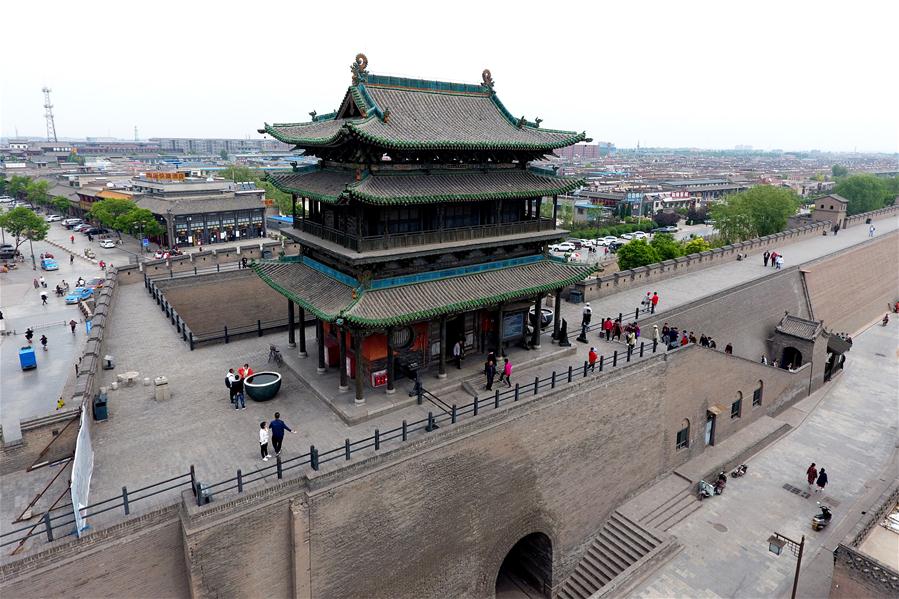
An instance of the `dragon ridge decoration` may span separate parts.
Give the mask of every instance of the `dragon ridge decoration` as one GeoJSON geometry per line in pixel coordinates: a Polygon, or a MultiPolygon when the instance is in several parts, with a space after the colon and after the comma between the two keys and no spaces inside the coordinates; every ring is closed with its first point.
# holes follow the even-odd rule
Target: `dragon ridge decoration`
{"type": "Polygon", "coordinates": [[[352,84],[357,86],[360,82],[363,83],[367,80],[368,73],[367,69],[368,63],[367,57],[362,53],[358,53],[355,58],[354,62],[351,66],[352,78],[352,84]]]}

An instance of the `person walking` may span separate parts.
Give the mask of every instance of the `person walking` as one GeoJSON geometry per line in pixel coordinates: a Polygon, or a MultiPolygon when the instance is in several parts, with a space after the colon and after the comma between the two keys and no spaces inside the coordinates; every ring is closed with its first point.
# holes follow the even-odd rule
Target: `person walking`
{"type": "Polygon", "coordinates": [[[271,438],[272,446],[275,451],[276,456],[280,455],[283,440],[285,431],[289,431],[293,434],[297,434],[289,426],[280,419],[280,412],[274,412],[274,420],[270,422],[269,427],[271,434],[271,438]]]}
{"type": "Polygon", "coordinates": [[[48,296],[47,292],[42,290],[40,293],[40,297],[42,301],[42,305],[48,305],[48,296]]]}
{"type": "Polygon", "coordinates": [[[71,244],[74,244],[75,239],[74,235],[70,235],[70,240],[71,244]]]}
{"type": "Polygon", "coordinates": [[[782,255],[778,255],[776,259],[776,269],[778,270],[782,269],[784,262],[783,256],[782,255]]]}
{"type": "Polygon", "coordinates": [[[653,292],[653,294],[651,298],[651,314],[655,314],[656,308],[660,299],[657,292],[653,292]]]}
{"type": "Polygon", "coordinates": [[[40,276],[39,279],[40,286],[44,288],[47,288],[47,284],[45,279],[44,276],[40,276]]]}
{"type": "Polygon", "coordinates": [[[270,457],[268,453],[269,431],[266,427],[266,422],[262,421],[260,424],[259,439],[261,456],[263,461],[268,461],[270,457]]]}
{"type": "Polygon", "coordinates": [[[765,267],[767,267],[771,254],[767,249],[763,254],[763,262],[765,267]]]}
{"type": "Polygon", "coordinates": [[[69,325],[70,328],[73,335],[75,335],[75,331],[76,327],[77,324],[75,320],[70,320],[69,325]]]}
{"type": "Polygon", "coordinates": [[[613,328],[613,323],[611,318],[608,316],[602,324],[602,329],[605,335],[606,342],[610,342],[613,328]]]}
{"type": "Polygon", "coordinates": [[[233,368],[231,368],[226,375],[226,380],[225,382],[226,386],[229,390],[229,398],[231,403],[235,405],[235,390],[234,383],[236,379],[236,375],[233,368]]]}
{"type": "Polygon", "coordinates": [[[591,347],[588,353],[588,359],[589,369],[593,372],[595,372],[595,368],[598,357],[596,352],[595,347],[591,347]]]}
{"type": "Polygon", "coordinates": [[[33,281],[33,285],[36,290],[39,289],[40,285],[37,278],[34,278],[33,281]]]}
{"type": "Polygon", "coordinates": [[[818,473],[815,463],[812,463],[807,470],[807,481],[810,489],[815,483],[817,479],[818,473]]]}
{"type": "Polygon", "coordinates": [[[724,352],[729,355],[732,355],[733,353],[733,348],[731,343],[728,343],[725,347],[725,348],[724,352]]]}
{"type": "Polygon", "coordinates": [[[761,364],[764,365],[768,365],[767,355],[762,355],[761,358],[761,364]]]}
{"type": "Polygon", "coordinates": [[[34,332],[32,328],[28,327],[24,335],[29,345],[32,344],[33,336],[34,336],[34,332]]]}
{"type": "Polygon", "coordinates": [[[869,237],[874,237],[876,230],[875,226],[872,223],[869,228],[869,237]]]}
{"type": "Polygon", "coordinates": [[[646,296],[641,300],[641,304],[643,312],[650,312],[652,304],[652,300],[651,293],[647,292],[646,296]]]}
{"type": "Polygon", "coordinates": [[[612,331],[612,339],[620,341],[622,333],[622,329],[620,320],[616,319],[613,324],[612,331]]]}
{"type": "Polygon", "coordinates": [[[654,347],[661,343],[661,338],[659,328],[657,324],[653,325],[652,339],[654,343],[654,347]]]}
{"type": "Polygon", "coordinates": [[[709,337],[708,341],[709,345],[709,348],[714,349],[718,348],[717,347],[717,345],[714,339],[710,337],[709,337]]]}
{"type": "Polygon", "coordinates": [[[496,363],[494,354],[491,351],[486,359],[484,372],[486,379],[486,390],[491,391],[496,374],[496,363]]]}
{"type": "Polygon", "coordinates": [[[822,467],[819,472],[816,482],[817,486],[816,492],[820,492],[823,491],[828,482],[828,477],[826,473],[824,468],[822,467]]]}
{"type": "Polygon", "coordinates": [[[234,402],[235,410],[241,410],[246,409],[244,394],[244,379],[238,375],[237,375],[232,383],[232,388],[234,395],[234,402]]]}
{"type": "Polygon", "coordinates": [[[47,335],[42,335],[40,340],[42,347],[44,351],[47,351],[48,347],[47,349],[48,340],[46,336],[47,335]]]}
{"type": "Polygon", "coordinates": [[[507,387],[511,387],[511,383],[512,365],[508,357],[504,357],[504,361],[503,370],[500,376],[500,382],[506,382],[507,387]]]}
{"type": "Polygon", "coordinates": [[[633,352],[636,346],[636,340],[637,338],[635,333],[632,329],[626,336],[626,341],[629,353],[633,352]]]}
{"type": "Polygon", "coordinates": [[[776,251],[772,251],[770,255],[770,263],[771,267],[775,267],[776,265],[776,261],[778,254],[776,251]]]}
{"type": "Polygon", "coordinates": [[[682,331],[682,336],[680,340],[680,346],[685,346],[689,344],[690,340],[688,335],[686,331],[682,331]]]}
{"type": "Polygon", "coordinates": [[[463,346],[461,340],[457,340],[452,349],[453,355],[454,360],[456,361],[457,369],[461,369],[461,364],[463,356],[463,346]]]}
{"type": "Polygon", "coordinates": [[[582,311],[582,316],[581,333],[577,340],[586,344],[587,340],[586,335],[587,334],[587,330],[592,319],[592,309],[588,301],[582,311]]]}
{"type": "Polygon", "coordinates": [[[74,254],[70,254],[70,266],[73,265],[74,261],[74,254]]]}

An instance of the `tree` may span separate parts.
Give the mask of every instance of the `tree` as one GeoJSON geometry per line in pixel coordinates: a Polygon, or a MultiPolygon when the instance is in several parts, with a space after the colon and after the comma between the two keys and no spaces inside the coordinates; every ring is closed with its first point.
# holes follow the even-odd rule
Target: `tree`
{"type": "Polygon", "coordinates": [[[16,198],[25,193],[26,187],[31,180],[28,176],[13,175],[7,185],[7,194],[15,198],[16,198]]]}
{"type": "Polygon", "coordinates": [[[12,209],[4,214],[0,215],[0,226],[15,237],[15,249],[18,250],[19,246],[28,240],[37,241],[44,239],[49,229],[49,224],[32,211],[24,207],[18,207],[12,209]]]}
{"type": "Polygon", "coordinates": [[[672,259],[681,255],[681,249],[680,245],[671,234],[655,234],[649,244],[655,251],[659,261],[672,259]]]}
{"type": "Polygon", "coordinates": [[[49,203],[50,197],[48,192],[49,188],[49,182],[45,180],[31,180],[26,184],[25,191],[26,199],[34,205],[43,205],[49,203]]]}
{"type": "Polygon", "coordinates": [[[710,244],[702,237],[696,237],[684,243],[683,250],[683,254],[686,255],[707,251],[711,248],[710,244]]]}
{"type": "Polygon", "coordinates": [[[672,211],[660,211],[653,216],[653,220],[657,226],[662,227],[676,225],[680,220],[680,215],[672,211]]]}
{"type": "Polygon", "coordinates": [[[786,226],[788,217],[794,214],[800,204],[798,196],[790,189],[764,185],[754,187],[746,191],[725,196],[722,201],[712,207],[711,214],[721,237],[727,244],[782,231],[786,226]]]}
{"type": "Polygon", "coordinates": [[[846,177],[835,186],[834,192],[848,200],[847,215],[853,215],[883,208],[891,198],[890,187],[885,180],[870,174],[860,174],[846,177]]]}
{"type": "Polygon", "coordinates": [[[131,210],[119,216],[116,222],[115,228],[121,231],[126,231],[136,234],[141,234],[151,236],[161,236],[165,230],[150,210],[133,205],[131,210]]]}
{"type": "Polygon", "coordinates": [[[71,202],[67,198],[60,196],[54,196],[50,203],[55,210],[63,214],[68,214],[71,207],[71,202]]]}
{"type": "Polygon", "coordinates": [[[91,218],[95,219],[105,226],[120,230],[116,225],[119,218],[136,207],[132,200],[115,198],[111,198],[97,201],[93,204],[89,212],[91,218]]]}
{"type": "Polygon", "coordinates": [[[847,176],[850,170],[844,166],[838,164],[834,164],[831,169],[833,178],[835,179],[847,176]]]}
{"type": "Polygon", "coordinates": [[[228,154],[227,150],[223,149],[220,152],[220,156],[222,160],[227,160],[229,155],[228,154]]]}
{"type": "Polygon", "coordinates": [[[659,262],[659,258],[654,248],[648,244],[644,239],[630,241],[617,250],[617,258],[619,269],[624,270],[659,262]]]}
{"type": "Polygon", "coordinates": [[[688,224],[694,224],[698,222],[702,222],[706,220],[708,213],[708,209],[704,206],[692,206],[688,209],[687,216],[688,224]]]}
{"type": "Polygon", "coordinates": [[[7,192],[8,181],[6,176],[4,173],[0,173],[0,194],[6,194],[7,192]]]}
{"type": "Polygon", "coordinates": [[[255,183],[258,188],[265,190],[267,198],[273,199],[282,214],[290,214],[292,209],[292,199],[291,195],[281,191],[274,187],[274,185],[265,179],[262,171],[244,166],[231,164],[221,171],[222,175],[227,177],[234,181],[251,181],[255,183]]]}

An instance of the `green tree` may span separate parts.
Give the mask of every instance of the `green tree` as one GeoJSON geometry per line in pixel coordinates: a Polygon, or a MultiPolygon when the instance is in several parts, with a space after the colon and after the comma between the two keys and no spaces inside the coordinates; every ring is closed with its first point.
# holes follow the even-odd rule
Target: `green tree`
{"type": "Polygon", "coordinates": [[[220,152],[220,156],[222,160],[227,160],[229,156],[227,150],[223,149],[220,152]]]}
{"type": "Polygon", "coordinates": [[[119,218],[123,215],[134,209],[136,206],[132,200],[116,198],[112,198],[97,201],[93,204],[89,212],[90,217],[98,221],[105,226],[121,231],[116,225],[119,218]]]}
{"type": "Polygon", "coordinates": [[[53,208],[55,210],[62,214],[68,214],[71,207],[71,202],[67,198],[60,196],[55,196],[51,199],[50,204],[53,208]]]}
{"type": "Polygon", "coordinates": [[[846,167],[838,164],[834,164],[831,169],[833,178],[839,178],[847,176],[850,170],[846,167]]]}
{"type": "Polygon", "coordinates": [[[653,220],[656,225],[660,227],[677,225],[680,220],[680,215],[673,211],[660,211],[653,216],[653,220]]]}
{"type": "Polygon", "coordinates": [[[44,180],[31,180],[26,184],[25,191],[26,199],[34,205],[43,205],[49,203],[50,199],[48,191],[50,186],[48,181],[44,180]]]}
{"type": "Polygon", "coordinates": [[[728,195],[711,209],[711,215],[715,222],[720,236],[727,244],[752,238],[771,234],[784,230],[788,218],[795,213],[800,203],[798,196],[789,189],[765,185],[754,187],[746,191],[728,195]]]}
{"type": "Polygon", "coordinates": [[[150,210],[132,205],[132,209],[119,216],[116,221],[115,228],[121,231],[125,231],[135,234],[140,234],[152,236],[160,236],[166,231],[150,210]]]}
{"type": "Polygon", "coordinates": [[[680,245],[671,234],[655,234],[649,244],[655,251],[659,261],[672,259],[681,255],[681,249],[680,245]]]}
{"type": "Polygon", "coordinates": [[[683,244],[683,254],[686,255],[702,252],[711,249],[711,245],[703,237],[696,237],[683,244]]]}
{"type": "Polygon", "coordinates": [[[660,262],[659,257],[654,248],[643,239],[630,241],[617,250],[617,258],[619,269],[623,270],[660,262]]]}
{"type": "MultiPolygon", "coordinates": [[[[290,215],[292,208],[292,198],[290,194],[281,191],[274,187],[274,185],[265,179],[264,172],[259,170],[236,164],[231,164],[219,172],[224,176],[236,182],[251,181],[255,183],[258,188],[266,190],[266,198],[273,199],[278,207],[279,211],[283,214],[290,215]]],[[[298,212],[300,208],[298,205],[298,212]]]]}
{"type": "Polygon", "coordinates": [[[28,176],[13,175],[7,185],[7,194],[13,197],[17,198],[24,194],[27,186],[31,180],[28,176]]]}
{"type": "Polygon", "coordinates": [[[6,176],[4,173],[0,173],[0,194],[6,194],[7,192],[8,181],[6,176]]]}
{"type": "Polygon", "coordinates": [[[870,174],[858,174],[841,179],[835,187],[834,192],[848,200],[847,215],[853,215],[878,209],[885,206],[891,199],[890,187],[885,180],[870,174]]]}
{"type": "Polygon", "coordinates": [[[49,229],[49,224],[32,211],[24,207],[18,207],[10,210],[0,216],[0,226],[15,237],[15,248],[18,249],[21,244],[28,240],[37,241],[44,239],[49,229]]]}

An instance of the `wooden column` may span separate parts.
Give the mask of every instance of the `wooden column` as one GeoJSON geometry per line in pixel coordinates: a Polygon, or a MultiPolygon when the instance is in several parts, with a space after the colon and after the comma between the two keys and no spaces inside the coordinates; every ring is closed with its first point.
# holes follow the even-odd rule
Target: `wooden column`
{"type": "Polygon", "coordinates": [[[362,251],[363,221],[363,217],[364,211],[361,203],[357,203],[356,208],[356,234],[357,238],[356,245],[356,251],[362,251]]]}
{"type": "Polygon", "coordinates": [[[320,318],[316,320],[316,335],[317,341],[318,363],[317,371],[320,375],[326,372],[325,357],[324,332],[322,320],[320,318]]]}
{"type": "Polygon", "coordinates": [[[559,336],[561,323],[561,311],[560,309],[562,289],[560,288],[555,290],[554,304],[553,308],[554,312],[554,320],[553,339],[557,341],[559,336]]]}
{"type": "Polygon", "coordinates": [[[394,382],[395,376],[395,361],[393,343],[393,335],[394,329],[389,327],[386,331],[387,343],[387,394],[391,394],[395,393],[395,386],[394,382]]]}
{"type": "Polygon", "coordinates": [[[538,197],[536,200],[536,216],[538,225],[537,230],[540,231],[541,229],[541,215],[542,197],[538,197]]]}
{"type": "Polygon", "coordinates": [[[447,377],[446,370],[446,317],[442,316],[440,319],[440,329],[439,352],[439,363],[438,378],[442,379],[447,377]]]}
{"type": "Polygon", "coordinates": [[[363,334],[359,331],[354,331],[352,335],[355,359],[355,398],[354,403],[358,405],[365,403],[364,395],[363,378],[362,347],[363,334]]]}
{"type": "MultiPolygon", "coordinates": [[[[344,391],[348,389],[348,383],[346,363],[346,331],[341,325],[337,330],[338,337],[339,357],[339,390],[344,391]]],[[[358,367],[358,360],[357,362],[357,369],[358,367]]]]}
{"type": "Polygon", "coordinates": [[[288,298],[288,344],[290,348],[296,347],[295,334],[295,307],[292,299],[288,298]]]}
{"type": "Polygon", "coordinates": [[[305,308],[299,307],[299,331],[300,335],[299,352],[300,357],[304,358],[308,357],[306,346],[305,308]]]}
{"type": "Polygon", "coordinates": [[[297,209],[297,198],[296,194],[291,194],[291,198],[292,220],[293,218],[292,226],[294,229],[298,228],[297,209]]]}
{"type": "Polygon", "coordinates": [[[499,356],[503,354],[503,346],[504,328],[503,324],[504,318],[504,304],[500,304],[498,308],[497,336],[497,351],[499,352],[499,356]]]}
{"type": "Polygon", "coordinates": [[[535,348],[540,348],[541,332],[542,310],[542,296],[538,295],[535,299],[535,324],[532,339],[532,346],[535,348]]]}
{"type": "Polygon", "coordinates": [[[553,217],[552,229],[555,229],[557,226],[558,203],[558,199],[557,195],[553,195],[553,208],[552,219],[553,217]]]}

